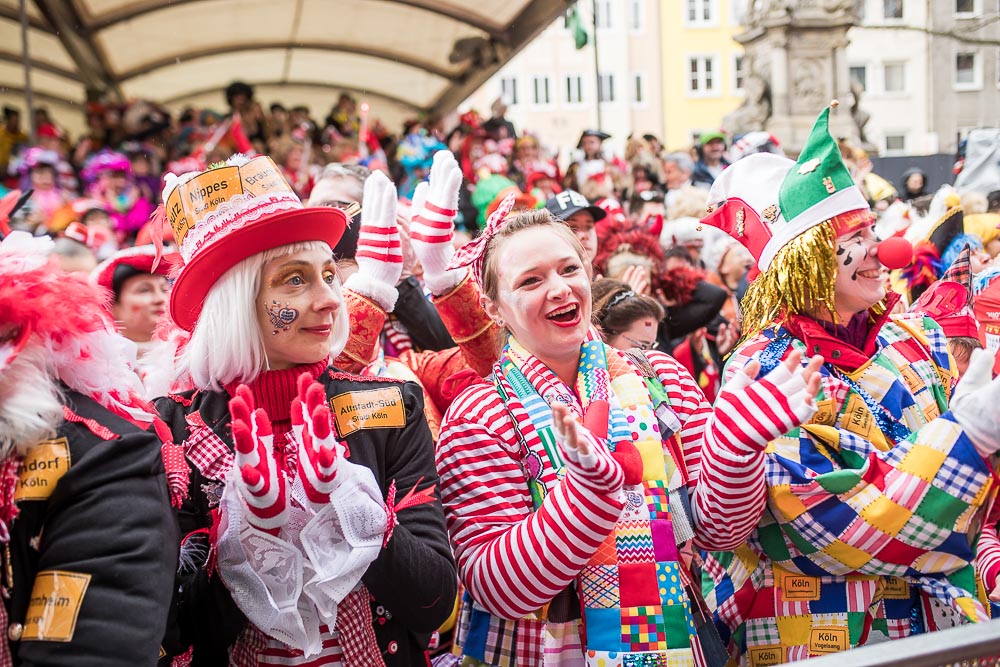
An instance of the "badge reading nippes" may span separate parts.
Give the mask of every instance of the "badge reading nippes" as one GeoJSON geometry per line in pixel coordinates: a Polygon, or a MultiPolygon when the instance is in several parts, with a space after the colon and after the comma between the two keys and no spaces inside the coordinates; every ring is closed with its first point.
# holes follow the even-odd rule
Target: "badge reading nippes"
{"type": "Polygon", "coordinates": [[[81,605],[92,575],[63,571],[42,571],[37,574],[33,586],[25,619],[22,637],[22,641],[37,641],[70,642],[73,637],[81,605]]]}
{"type": "Polygon", "coordinates": [[[66,437],[40,442],[28,451],[22,462],[14,497],[14,501],[33,500],[45,500],[50,497],[60,479],[69,469],[71,462],[70,451],[66,437]]]}
{"type": "Polygon", "coordinates": [[[388,387],[379,389],[348,392],[329,399],[334,413],[339,434],[343,437],[362,429],[404,427],[406,422],[402,393],[400,387],[388,387]]]}
{"type": "Polygon", "coordinates": [[[220,167],[208,170],[174,188],[170,193],[165,204],[166,215],[178,245],[182,244],[187,234],[205,218],[234,197],[241,195],[249,197],[260,197],[287,194],[290,200],[298,201],[284,177],[271,159],[266,156],[258,156],[239,166],[234,165],[220,167]]]}
{"type": "Polygon", "coordinates": [[[748,653],[749,661],[752,667],[770,667],[785,662],[784,657],[785,652],[783,648],[780,644],[772,644],[770,645],[748,647],[748,653]]]}

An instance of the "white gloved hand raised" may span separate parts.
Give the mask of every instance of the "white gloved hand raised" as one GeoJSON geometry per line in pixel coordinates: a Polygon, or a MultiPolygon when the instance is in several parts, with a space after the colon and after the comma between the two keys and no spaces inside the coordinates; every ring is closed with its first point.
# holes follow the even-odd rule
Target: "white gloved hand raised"
{"type": "Polygon", "coordinates": [[[452,242],[454,234],[454,219],[457,214],[458,199],[463,176],[461,169],[450,150],[442,150],[435,153],[429,177],[429,183],[418,185],[413,198],[414,215],[411,222],[410,237],[414,250],[424,269],[424,282],[434,295],[444,295],[459,284],[466,274],[464,269],[446,270],[454,252],[452,242]]]}
{"type": "Polygon", "coordinates": [[[994,354],[984,349],[977,349],[971,353],[967,372],[958,384],[950,403],[950,409],[956,420],[982,456],[988,456],[1000,450],[1000,381],[1000,377],[992,378],[994,354]]]}
{"type": "Polygon", "coordinates": [[[402,253],[399,232],[396,221],[397,195],[395,185],[381,171],[375,171],[365,180],[362,218],[356,255],[358,271],[345,281],[344,286],[374,301],[387,312],[393,311],[398,294],[396,287],[402,272],[402,253]]]}
{"type": "Polygon", "coordinates": [[[728,438],[762,449],[772,440],[805,423],[814,415],[817,409],[814,399],[820,387],[821,377],[819,370],[823,362],[822,356],[815,356],[803,367],[801,351],[793,350],[784,361],[759,380],[755,379],[760,370],[760,364],[753,360],[723,386],[713,409],[713,420],[715,428],[724,427],[728,432],[728,438]]]}

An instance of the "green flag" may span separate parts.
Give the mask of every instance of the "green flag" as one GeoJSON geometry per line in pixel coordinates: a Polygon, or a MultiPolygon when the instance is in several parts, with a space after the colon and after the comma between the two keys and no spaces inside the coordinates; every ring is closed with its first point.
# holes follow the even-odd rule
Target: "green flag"
{"type": "Polygon", "coordinates": [[[571,32],[573,36],[576,48],[578,50],[584,48],[588,43],[589,37],[587,32],[583,25],[576,7],[574,6],[568,9],[566,17],[566,26],[571,32]]]}

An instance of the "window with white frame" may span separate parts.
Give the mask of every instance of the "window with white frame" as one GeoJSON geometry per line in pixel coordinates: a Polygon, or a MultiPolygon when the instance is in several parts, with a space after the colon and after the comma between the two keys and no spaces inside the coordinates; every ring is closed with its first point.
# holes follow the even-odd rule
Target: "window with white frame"
{"type": "Polygon", "coordinates": [[[954,63],[954,90],[976,90],[980,88],[982,83],[982,73],[980,60],[976,52],[960,52],[955,54],[954,63]]]}
{"type": "Polygon", "coordinates": [[[955,7],[954,12],[957,17],[971,17],[978,14],[977,0],[955,0],[955,7]]]}
{"type": "Polygon", "coordinates": [[[582,77],[578,75],[567,75],[564,80],[564,84],[565,100],[567,104],[579,104],[583,102],[582,77]]]}
{"type": "Polygon", "coordinates": [[[612,26],[612,15],[611,0],[597,0],[594,2],[595,18],[597,29],[610,29],[612,26]]]}
{"type": "Polygon", "coordinates": [[[645,0],[629,0],[629,24],[630,30],[634,33],[642,32],[644,28],[645,0]]]}
{"type": "Polygon", "coordinates": [[[867,65],[857,65],[849,67],[849,76],[851,83],[859,85],[862,90],[867,90],[868,86],[867,65]]]}
{"type": "Polygon", "coordinates": [[[906,152],[906,134],[902,132],[887,132],[884,137],[884,149],[886,154],[901,154],[906,152]]]}
{"type": "Polygon", "coordinates": [[[716,0],[684,0],[684,7],[685,23],[690,26],[708,26],[716,24],[716,0]]]}
{"type": "Polygon", "coordinates": [[[550,104],[550,80],[548,76],[535,76],[533,79],[533,100],[535,105],[546,105],[550,104]]]}
{"type": "Polygon", "coordinates": [[[646,77],[644,72],[633,72],[631,76],[631,100],[634,105],[645,105],[647,96],[646,83],[646,77]]]}
{"type": "Polygon", "coordinates": [[[903,0],[882,0],[883,8],[883,18],[887,20],[899,20],[903,19],[903,0]]]}
{"type": "Polygon", "coordinates": [[[598,102],[615,102],[615,82],[614,75],[610,73],[603,73],[598,75],[598,102]]]}
{"type": "Polygon", "coordinates": [[[859,21],[863,23],[867,16],[867,0],[856,0],[855,4],[855,8],[858,15],[859,21]]]}
{"type": "Polygon", "coordinates": [[[745,68],[745,59],[743,54],[734,54],[732,64],[732,73],[733,77],[732,84],[732,89],[735,94],[742,94],[744,90],[744,84],[746,75],[745,68]]]}
{"type": "Polygon", "coordinates": [[[687,93],[693,97],[714,95],[718,93],[718,74],[717,57],[713,55],[695,55],[687,57],[687,93]]]}
{"type": "Polygon", "coordinates": [[[508,106],[512,106],[517,105],[519,101],[518,97],[517,80],[515,77],[504,77],[500,79],[501,91],[501,96],[504,102],[508,106]]]}
{"type": "Polygon", "coordinates": [[[893,63],[883,63],[883,88],[885,93],[901,93],[905,91],[905,64],[900,62],[893,63]]]}

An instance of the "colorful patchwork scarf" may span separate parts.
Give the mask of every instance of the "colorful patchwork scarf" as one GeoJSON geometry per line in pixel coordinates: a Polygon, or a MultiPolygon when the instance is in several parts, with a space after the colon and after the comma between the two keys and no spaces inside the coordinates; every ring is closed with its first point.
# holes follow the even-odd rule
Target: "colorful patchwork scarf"
{"type": "Polygon", "coordinates": [[[670,410],[665,405],[655,409],[649,386],[621,354],[607,347],[593,334],[582,346],[575,390],[580,406],[568,395],[551,389],[544,398],[536,390],[541,378],[528,379],[533,373],[530,354],[511,337],[496,367],[496,384],[517,423],[526,474],[535,509],[540,506],[550,488],[565,474],[565,467],[557,449],[549,404],[553,401],[564,401],[580,420],[594,401],[605,400],[610,404],[606,444],[612,452],[620,442],[631,442],[640,454],[643,465],[642,483],[624,488],[628,501],[615,527],[576,581],[582,609],[585,656],[588,666],[638,667],[667,665],[690,667],[694,665],[695,629],[683,583],[684,576],[672,521],[670,490],[681,475],[669,451],[677,448],[665,448],[661,429],[656,410],[670,410]]]}

